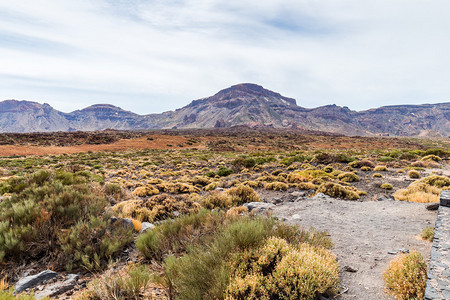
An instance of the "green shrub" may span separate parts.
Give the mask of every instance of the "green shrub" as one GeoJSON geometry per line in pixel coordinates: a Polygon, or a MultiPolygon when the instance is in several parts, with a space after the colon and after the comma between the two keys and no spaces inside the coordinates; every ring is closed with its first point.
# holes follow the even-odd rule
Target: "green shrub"
{"type": "Polygon", "coordinates": [[[151,275],[146,266],[137,264],[130,264],[124,272],[124,274],[117,274],[117,270],[107,272],[98,279],[89,282],[87,289],[80,298],[83,299],[95,300],[110,299],[145,299],[141,295],[151,279],[151,275]]]}
{"type": "Polygon", "coordinates": [[[410,170],[408,173],[409,178],[417,179],[420,178],[420,173],[418,171],[414,170],[410,170]]]}
{"type": "Polygon", "coordinates": [[[374,171],[378,172],[383,171],[388,171],[388,168],[385,166],[379,165],[378,167],[377,165],[374,169],[374,171]]]}
{"type": "Polygon", "coordinates": [[[280,182],[269,182],[264,185],[264,189],[269,190],[282,191],[286,191],[288,189],[288,185],[286,183],[280,182]]]}
{"type": "Polygon", "coordinates": [[[380,186],[381,189],[389,190],[393,189],[393,188],[392,184],[386,183],[382,184],[380,186]]]}
{"type": "MultiPolygon", "coordinates": [[[[11,288],[12,289],[4,290],[5,291],[0,290],[0,300],[35,300],[35,297],[31,294],[21,293],[17,295],[15,294],[13,289],[11,288]]],[[[50,299],[47,297],[44,298],[42,298],[40,299],[46,300],[50,299]]]]}
{"type": "Polygon", "coordinates": [[[257,193],[249,186],[243,185],[237,185],[239,186],[229,189],[226,193],[232,197],[232,203],[237,206],[245,203],[254,202],[259,202],[262,200],[261,199],[257,193]]]}
{"type": "Polygon", "coordinates": [[[375,178],[382,178],[383,177],[382,174],[378,173],[374,173],[372,176],[375,178]]]}
{"type": "Polygon", "coordinates": [[[200,203],[203,208],[210,209],[218,208],[223,209],[227,209],[233,206],[233,201],[232,196],[227,193],[216,190],[215,190],[206,194],[206,195],[201,198],[200,203]]]}
{"type": "MultiPolygon", "coordinates": [[[[273,273],[278,270],[280,278],[283,276],[284,266],[276,268],[270,262],[281,262],[284,256],[288,256],[287,251],[281,255],[277,255],[275,248],[279,243],[288,245],[289,250],[305,253],[305,257],[309,257],[312,264],[295,261],[297,266],[304,265],[309,274],[323,274],[328,265],[318,257],[325,253],[327,258],[333,261],[336,268],[327,273],[326,282],[335,282],[337,278],[337,264],[334,256],[321,247],[321,242],[330,247],[329,239],[325,233],[317,232],[310,234],[295,227],[277,223],[273,219],[258,217],[243,217],[229,220],[221,226],[213,226],[216,230],[213,235],[202,243],[198,243],[189,249],[188,253],[179,258],[168,256],[165,260],[165,272],[163,281],[172,295],[176,295],[178,299],[225,299],[233,296],[236,291],[235,279],[253,267],[255,271],[260,270],[262,266],[266,266],[273,273]],[[302,244],[308,240],[318,243],[315,247],[302,244]],[[251,262],[261,261],[259,268],[251,262]],[[316,268],[312,261],[316,262],[318,268],[316,268]],[[309,247],[307,251],[301,251],[309,247]]],[[[335,292],[337,285],[326,289],[322,280],[322,285],[313,291],[315,295],[325,290],[335,292]]],[[[283,295],[283,291],[273,288],[270,295],[283,295]]],[[[314,278],[312,285],[325,278],[320,275],[314,278]]],[[[285,281],[300,279],[304,278],[302,273],[285,281]]],[[[258,276],[265,276],[261,280],[270,280],[270,274],[265,273],[258,276]]],[[[294,263],[294,260],[286,259],[286,264],[294,263]]],[[[244,299],[250,299],[247,294],[244,299]]]]}
{"type": "Polygon", "coordinates": [[[189,245],[195,244],[207,236],[218,230],[224,219],[223,214],[210,212],[203,209],[196,214],[184,215],[174,219],[165,221],[158,225],[153,229],[142,234],[137,238],[136,243],[137,248],[148,258],[153,259],[162,260],[164,256],[169,253],[175,253],[184,252],[189,245]]]}
{"type": "Polygon", "coordinates": [[[349,164],[350,167],[355,168],[360,168],[364,166],[372,168],[376,167],[375,166],[375,165],[372,161],[368,160],[363,160],[359,161],[354,161],[350,163],[349,164]]]}
{"type": "Polygon", "coordinates": [[[229,169],[225,167],[220,167],[218,171],[217,170],[217,175],[221,177],[224,177],[229,175],[233,173],[233,170],[231,169],[229,169]]]}
{"type": "Polygon", "coordinates": [[[337,176],[338,179],[343,182],[357,182],[359,181],[359,177],[354,173],[352,172],[345,172],[347,173],[342,173],[337,176]]]}
{"type": "Polygon", "coordinates": [[[420,160],[425,161],[430,161],[439,162],[443,160],[438,156],[434,155],[433,155],[432,154],[430,155],[425,156],[420,160]]]}
{"type": "Polygon", "coordinates": [[[89,220],[85,221],[80,221],[74,226],[67,231],[59,235],[61,247],[65,255],[66,265],[66,269],[70,271],[74,268],[82,266],[88,270],[101,270],[108,262],[116,254],[127,244],[133,240],[132,234],[132,230],[117,222],[111,225],[109,216],[106,215],[101,217],[91,216],[89,220]]]}
{"type": "Polygon", "coordinates": [[[434,227],[424,227],[421,233],[421,237],[423,240],[427,240],[431,242],[433,241],[434,237],[434,227]]]}
{"type": "Polygon", "coordinates": [[[359,194],[357,193],[359,192],[356,188],[348,186],[343,186],[335,183],[329,182],[328,182],[319,186],[319,188],[315,191],[318,193],[322,193],[334,198],[339,198],[343,199],[356,200],[360,198],[359,194]]]}
{"type": "Polygon", "coordinates": [[[390,264],[388,268],[383,275],[384,280],[389,293],[396,297],[398,300],[417,299],[422,299],[424,294],[427,277],[427,267],[420,253],[414,251],[408,254],[403,254],[396,257],[390,264]]]}
{"type": "Polygon", "coordinates": [[[61,250],[58,235],[61,231],[69,229],[77,223],[89,220],[93,216],[99,216],[103,214],[108,203],[106,199],[104,189],[96,184],[87,183],[92,179],[89,174],[79,172],[75,173],[40,171],[33,174],[18,178],[2,183],[3,188],[11,192],[11,197],[0,202],[0,261],[8,257],[20,260],[26,252],[27,257],[38,258],[48,255],[52,252],[61,250]],[[20,188],[14,187],[17,182],[23,183],[20,188]]]}

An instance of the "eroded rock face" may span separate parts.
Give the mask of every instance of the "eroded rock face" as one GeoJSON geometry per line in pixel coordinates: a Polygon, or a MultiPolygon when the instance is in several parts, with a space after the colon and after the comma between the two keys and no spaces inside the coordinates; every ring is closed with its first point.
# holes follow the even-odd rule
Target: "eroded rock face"
{"type": "Polygon", "coordinates": [[[359,112],[335,105],[329,105],[308,109],[297,105],[296,100],[286,97],[255,84],[245,83],[232,86],[209,97],[193,101],[188,105],[179,109],[160,114],[140,115],[109,104],[97,104],[69,113],[64,113],[53,109],[50,105],[27,101],[6,100],[0,103],[0,132],[19,132],[88,131],[109,129],[126,130],[185,128],[226,128],[238,126],[285,128],[297,128],[330,132],[348,135],[375,135],[384,136],[393,135],[450,136],[450,103],[415,105],[402,105],[382,107],[359,112]]]}

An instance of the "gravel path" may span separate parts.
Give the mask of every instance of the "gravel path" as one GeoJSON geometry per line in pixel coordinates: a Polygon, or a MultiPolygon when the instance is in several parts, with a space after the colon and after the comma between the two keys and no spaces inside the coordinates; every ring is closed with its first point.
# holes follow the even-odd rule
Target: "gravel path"
{"type": "Polygon", "coordinates": [[[426,261],[429,261],[431,243],[417,238],[425,226],[434,226],[436,215],[436,211],[430,212],[425,209],[425,204],[404,202],[390,200],[358,202],[333,199],[316,199],[312,198],[291,203],[287,202],[275,206],[273,214],[281,218],[286,218],[288,223],[308,227],[312,226],[319,229],[328,231],[334,243],[333,252],[337,255],[341,270],[341,290],[349,290],[337,299],[395,299],[385,293],[382,275],[388,264],[395,257],[389,251],[402,249],[417,250],[422,253],[426,261]],[[342,270],[345,265],[358,270],[354,273],[342,270]]]}

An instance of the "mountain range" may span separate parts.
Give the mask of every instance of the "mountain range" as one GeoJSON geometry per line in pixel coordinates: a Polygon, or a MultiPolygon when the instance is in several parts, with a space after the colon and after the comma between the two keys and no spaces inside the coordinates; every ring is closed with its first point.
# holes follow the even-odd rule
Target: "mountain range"
{"type": "Polygon", "coordinates": [[[41,132],[64,131],[88,131],[109,129],[128,130],[202,128],[224,128],[236,126],[287,128],[294,128],[325,131],[349,135],[373,136],[378,135],[411,136],[450,136],[450,103],[414,105],[403,105],[387,106],[361,111],[354,111],[346,107],[328,105],[315,108],[305,108],[298,106],[295,99],[286,97],[255,84],[244,83],[236,85],[220,91],[213,96],[193,101],[188,105],[179,109],[158,114],[140,115],[109,104],[97,104],[69,113],[58,111],[49,105],[29,101],[7,100],[0,102],[0,132],[41,132]]]}

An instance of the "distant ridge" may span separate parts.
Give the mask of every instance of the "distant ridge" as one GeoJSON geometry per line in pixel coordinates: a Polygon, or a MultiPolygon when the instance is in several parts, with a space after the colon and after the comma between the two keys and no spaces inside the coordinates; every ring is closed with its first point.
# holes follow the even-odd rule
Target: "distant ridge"
{"type": "Polygon", "coordinates": [[[365,136],[382,135],[407,136],[450,136],[450,103],[414,105],[393,105],[361,111],[353,111],[346,107],[330,105],[309,109],[297,105],[296,100],[266,89],[259,85],[248,83],[244,83],[229,87],[209,97],[193,101],[187,106],[160,114],[140,115],[109,104],[97,104],[69,113],[64,113],[54,109],[49,104],[27,101],[7,100],[0,102],[0,132],[40,132],[63,131],[88,131],[109,129],[130,130],[185,128],[226,128],[236,126],[286,128],[296,128],[325,131],[349,135],[361,135],[365,136]]]}

